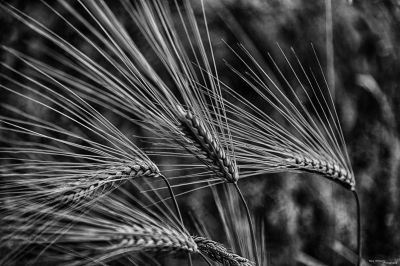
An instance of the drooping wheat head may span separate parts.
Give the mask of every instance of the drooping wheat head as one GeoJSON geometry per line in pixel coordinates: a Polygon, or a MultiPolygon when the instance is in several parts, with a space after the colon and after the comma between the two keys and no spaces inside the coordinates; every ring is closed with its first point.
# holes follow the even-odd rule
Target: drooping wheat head
{"type": "Polygon", "coordinates": [[[189,110],[186,111],[179,107],[180,117],[182,132],[188,137],[188,141],[192,140],[194,148],[198,149],[193,153],[202,160],[208,160],[207,164],[212,169],[214,173],[222,179],[225,179],[227,182],[236,183],[239,177],[238,170],[222,148],[207,130],[202,122],[193,114],[189,110]],[[203,155],[203,157],[199,156],[203,155]]]}
{"type": "MultiPolygon", "coordinates": [[[[24,221],[27,209],[14,211],[13,215],[7,216],[8,224],[2,228],[2,248],[9,246],[11,252],[1,260],[4,264],[23,259],[26,254],[33,254],[35,260],[48,255],[55,251],[75,258],[70,264],[77,265],[96,264],[143,252],[170,252],[181,251],[194,253],[198,252],[196,244],[169,208],[164,208],[162,212],[156,212],[143,205],[142,201],[122,189],[120,194],[106,197],[92,205],[88,210],[75,209],[68,211],[61,209],[45,209],[40,205],[30,204],[29,208],[37,213],[45,213],[47,220],[42,219],[34,221],[34,226],[24,221]],[[131,200],[124,200],[121,194],[131,200]]],[[[59,256],[61,261],[64,256],[59,256]]]]}
{"type": "Polygon", "coordinates": [[[140,177],[151,177],[156,178],[160,176],[160,172],[154,163],[137,160],[131,163],[117,167],[113,167],[95,172],[90,175],[82,176],[80,181],[75,182],[71,184],[68,184],[64,187],[60,188],[61,192],[64,189],[66,192],[62,194],[60,201],[66,203],[76,202],[84,198],[87,199],[102,195],[103,193],[111,188],[119,186],[124,181],[127,179],[134,179],[140,177]]]}
{"type": "Polygon", "coordinates": [[[285,62],[294,78],[294,82],[289,82],[289,77],[284,75],[271,56],[270,58],[275,68],[274,72],[279,78],[273,78],[244,47],[240,45],[240,51],[245,54],[240,56],[238,51],[230,49],[235,53],[246,70],[245,74],[228,64],[231,69],[247,84],[257,97],[249,100],[228,86],[224,86],[225,91],[230,94],[234,101],[225,101],[226,111],[229,116],[229,123],[236,154],[237,161],[241,168],[241,176],[245,177],[267,173],[288,172],[313,173],[333,181],[352,192],[355,197],[357,206],[357,248],[359,256],[358,265],[361,260],[361,233],[360,206],[356,190],[356,184],[338,115],[323,73],[322,68],[314,49],[318,70],[324,82],[320,83],[317,76],[313,70],[306,71],[293,49],[291,50],[295,63],[291,62],[285,53],[281,50],[285,62]]]}
{"type": "MultiPolygon", "coordinates": [[[[132,262],[139,260],[139,255],[157,253],[169,254],[182,253],[200,254],[218,262],[223,262],[232,265],[244,266],[253,265],[248,260],[229,251],[219,243],[203,237],[192,237],[171,211],[167,205],[154,205],[155,201],[161,199],[157,193],[152,197],[148,196],[137,198],[133,192],[118,187],[118,192],[103,198],[87,210],[75,209],[68,212],[61,209],[45,210],[39,205],[30,204],[31,210],[37,213],[46,212],[48,220],[35,221],[35,226],[30,226],[24,220],[27,209],[14,212],[13,217],[9,216],[7,225],[2,227],[2,232],[0,248],[8,248],[9,252],[1,261],[2,263],[21,262],[30,255],[30,263],[38,261],[49,262],[65,265],[83,265],[102,264],[116,260],[132,262]],[[153,203],[153,208],[149,208],[149,203],[153,203]]],[[[128,181],[139,191],[143,189],[138,182],[128,181]]]]}
{"type": "Polygon", "coordinates": [[[201,252],[214,261],[221,263],[224,265],[237,266],[251,266],[255,264],[250,261],[236,254],[227,250],[223,245],[219,243],[204,237],[194,237],[193,239],[197,245],[197,247],[201,252]]]}
{"type": "MultiPolygon", "coordinates": [[[[329,89],[318,82],[317,78],[313,71],[307,72],[292,49],[297,66],[290,61],[282,50],[284,58],[297,84],[292,84],[271,57],[282,84],[265,71],[244,47],[239,47],[244,56],[233,50],[243,64],[247,72],[243,74],[232,66],[228,65],[249,87],[257,95],[256,100],[246,99],[237,92],[227,86],[223,87],[235,100],[224,103],[230,117],[229,122],[238,162],[241,167],[242,176],[247,176],[286,171],[310,172],[318,174],[338,183],[347,189],[355,190],[355,181],[338,116],[329,89]],[[261,101],[266,107],[270,107],[274,112],[270,113],[257,101],[261,101]],[[295,67],[301,70],[296,73],[295,67]]],[[[324,79],[321,69],[321,74],[324,79]]]]}

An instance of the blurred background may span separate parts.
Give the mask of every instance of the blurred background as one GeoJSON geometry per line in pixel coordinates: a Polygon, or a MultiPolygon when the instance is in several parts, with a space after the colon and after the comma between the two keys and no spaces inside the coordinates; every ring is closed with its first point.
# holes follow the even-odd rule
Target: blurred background
{"type": "MultiPolygon", "coordinates": [[[[400,263],[400,181],[399,177],[400,147],[398,131],[400,119],[396,114],[400,113],[400,2],[396,0],[369,0],[339,1],[321,0],[205,0],[205,9],[220,77],[226,83],[247,97],[254,97],[242,81],[227,68],[223,60],[235,65],[237,59],[222,40],[232,47],[243,44],[264,68],[273,76],[273,63],[269,57],[269,52],[285,74],[290,71],[280,51],[280,47],[293,59],[290,48],[294,49],[304,66],[318,67],[311,44],[317,53],[335,101],[355,175],[362,206],[362,238],[364,259],[372,265],[383,264],[375,260],[400,263]]],[[[351,193],[328,181],[312,175],[300,174],[270,174],[239,181],[257,223],[262,225],[266,244],[264,249],[269,265],[350,265],[355,261],[356,238],[356,222],[355,203],[351,193]]],[[[41,55],[41,48],[52,45],[0,9],[0,43],[56,65],[54,61],[41,55]]],[[[226,243],[226,237],[220,233],[221,221],[210,190],[205,188],[180,199],[185,217],[189,221],[189,214],[194,212],[203,219],[210,235],[216,235],[219,241],[226,243]]],[[[38,1],[6,1],[61,33],[84,51],[87,47],[71,34],[51,11],[38,1]]],[[[55,117],[46,117],[46,112],[24,102],[18,101],[5,92],[0,97],[2,103],[10,103],[43,118],[55,121],[55,117]]],[[[1,51],[1,61],[23,71],[30,71],[13,57],[1,51]]],[[[114,123],[135,134],[140,134],[140,129],[131,129],[116,117],[114,123]]],[[[193,6],[201,22],[201,7],[198,1],[193,1],[193,6]]],[[[293,80],[293,75],[288,75],[288,79],[293,80]]],[[[68,12],[61,13],[68,18],[68,12]]]]}

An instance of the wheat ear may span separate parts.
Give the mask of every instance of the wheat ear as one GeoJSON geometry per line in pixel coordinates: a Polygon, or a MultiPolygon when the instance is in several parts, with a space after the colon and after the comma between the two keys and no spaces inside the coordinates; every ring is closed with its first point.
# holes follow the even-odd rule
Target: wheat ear
{"type": "Polygon", "coordinates": [[[229,251],[221,244],[212,240],[202,237],[197,236],[193,238],[194,241],[197,245],[198,250],[214,261],[221,263],[224,265],[235,266],[252,266],[255,264],[249,260],[229,251]]]}
{"type": "Polygon", "coordinates": [[[88,199],[103,194],[103,192],[119,185],[126,180],[141,177],[153,177],[155,178],[160,176],[160,172],[155,164],[149,161],[147,162],[138,159],[133,162],[119,167],[114,167],[101,171],[97,171],[90,175],[81,177],[82,182],[78,181],[59,190],[67,190],[61,197],[61,202],[66,203],[70,203],[79,201],[82,199],[88,199]]]}
{"type": "Polygon", "coordinates": [[[324,161],[320,159],[310,158],[300,155],[294,155],[293,157],[286,160],[286,167],[296,169],[307,172],[319,174],[337,183],[350,190],[354,190],[355,182],[346,169],[335,162],[330,162],[324,161]]]}
{"type": "Polygon", "coordinates": [[[133,226],[126,226],[123,228],[118,230],[111,239],[111,244],[108,249],[128,248],[134,246],[139,246],[144,251],[149,252],[160,251],[164,252],[185,251],[196,253],[198,249],[197,244],[189,235],[183,234],[172,228],[164,227],[159,227],[143,225],[138,224],[133,226]]]}
{"type": "Polygon", "coordinates": [[[297,65],[290,61],[282,50],[282,54],[293,75],[295,82],[290,83],[270,55],[279,78],[281,78],[287,88],[286,92],[260,65],[242,45],[240,48],[246,56],[239,56],[237,52],[232,49],[246,69],[248,75],[244,75],[233,67],[229,66],[249,87],[265,104],[275,110],[277,117],[266,112],[262,106],[250,99],[246,99],[237,92],[225,85],[226,92],[241,105],[237,105],[234,100],[226,103],[227,112],[232,115],[229,121],[235,145],[235,151],[239,158],[238,162],[241,166],[241,177],[249,176],[254,174],[280,172],[286,171],[311,172],[316,173],[333,180],[347,189],[354,190],[355,186],[355,181],[338,116],[328,88],[324,89],[317,81],[315,74],[308,74],[292,49],[297,65]],[[304,101],[300,98],[303,93],[312,107],[307,107],[304,101]],[[301,69],[300,74],[295,71],[295,67],[301,69]],[[299,86],[299,90],[295,91],[295,86],[299,86]],[[302,77],[307,83],[301,82],[302,77]]]}
{"type": "Polygon", "coordinates": [[[207,130],[202,121],[195,116],[190,110],[184,110],[181,106],[177,106],[177,110],[179,115],[180,126],[184,134],[197,149],[194,153],[198,156],[202,155],[201,160],[206,160],[209,167],[216,175],[230,183],[236,183],[239,177],[238,171],[235,165],[226,154],[223,148],[218,143],[216,139],[207,130]]]}
{"type": "MultiPolygon", "coordinates": [[[[108,195],[86,209],[43,208],[41,204],[33,202],[28,202],[28,207],[15,209],[13,213],[1,219],[9,225],[2,228],[6,234],[1,236],[0,248],[10,246],[13,251],[8,255],[1,259],[0,262],[9,262],[17,260],[31,249],[39,250],[35,256],[45,257],[49,254],[46,250],[52,250],[76,256],[76,264],[101,263],[141,252],[170,252],[181,251],[193,253],[198,252],[197,246],[188,232],[173,214],[168,206],[164,204],[154,206],[156,199],[146,196],[139,199],[123,188],[119,188],[117,193],[108,195]],[[28,211],[47,218],[45,219],[32,219],[27,215],[28,211]],[[149,203],[157,208],[148,208],[149,203]]],[[[146,179],[139,179],[134,183],[130,180],[135,189],[142,190],[138,182],[146,182],[146,179]]]]}
{"type": "MultiPolygon", "coordinates": [[[[120,192],[130,198],[129,202],[134,201],[134,206],[116,195],[111,195],[96,203],[90,210],[83,212],[78,211],[66,212],[62,210],[53,210],[49,215],[49,221],[42,220],[33,227],[27,228],[16,235],[14,229],[24,225],[24,221],[14,223],[5,228],[12,232],[1,239],[14,250],[12,258],[18,259],[21,251],[33,249],[38,249],[37,254],[47,260],[54,259],[52,251],[62,252],[58,259],[58,263],[65,258],[69,258],[71,265],[105,263],[121,256],[128,256],[140,253],[166,253],[185,252],[204,255],[215,261],[229,265],[240,266],[253,265],[250,261],[229,251],[219,243],[203,237],[192,237],[181,224],[177,223],[174,219],[168,216],[168,209],[164,212],[156,213],[149,209],[143,200],[139,200],[127,191],[121,188],[120,192]],[[28,249],[23,247],[28,245],[28,249]]],[[[47,211],[31,205],[32,209],[38,212],[45,212],[47,211]]],[[[14,221],[20,221],[17,211],[14,217],[14,221]]],[[[9,262],[10,257],[6,257],[2,259],[9,262]]],[[[148,198],[151,202],[155,199],[148,198]]]]}

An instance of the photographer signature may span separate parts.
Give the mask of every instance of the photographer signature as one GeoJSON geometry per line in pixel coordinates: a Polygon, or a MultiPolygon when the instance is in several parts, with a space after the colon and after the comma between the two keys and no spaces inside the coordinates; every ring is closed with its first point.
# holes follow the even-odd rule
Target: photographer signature
{"type": "Polygon", "coordinates": [[[369,259],[368,262],[371,263],[375,264],[390,265],[396,265],[400,264],[400,258],[394,258],[392,259],[369,259]]]}

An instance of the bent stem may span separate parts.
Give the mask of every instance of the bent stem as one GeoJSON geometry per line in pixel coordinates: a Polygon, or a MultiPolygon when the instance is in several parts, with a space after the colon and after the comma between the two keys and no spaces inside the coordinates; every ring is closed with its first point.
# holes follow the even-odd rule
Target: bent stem
{"type": "MultiPolygon", "coordinates": [[[[161,174],[160,177],[163,179],[167,186],[172,200],[175,208],[176,210],[177,215],[181,224],[181,227],[184,228],[184,226],[182,216],[180,211],[179,206],[176,200],[176,198],[172,189],[169,182],[165,176],[161,174]]],[[[189,266],[192,266],[192,262],[191,255],[190,253],[187,253],[188,261],[189,266]]]]}
{"type": "Polygon", "coordinates": [[[258,255],[257,247],[256,242],[254,228],[253,223],[251,218],[249,209],[245,199],[244,198],[243,194],[242,194],[240,189],[237,184],[237,182],[236,182],[234,183],[233,183],[238,193],[245,208],[248,221],[250,229],[252,241],[252,244],[254,252],[255,257],[254,259],[256,266],[259,266],[258,255]]]}
{"type": "Polygon", "coordinates": [[[167,179],[164,175],[160,175],[161,178],[163,179],[167,186],[172,200],[177,213],[177,215],[180,221],[182,228],[183,226],[183,221],[180,210],[178,204],[176,200],[176,198],[170,185],[168,180],[167,179]]]}
{"type": "Polygon", "coordinates": [[[357,211],[357,254],[358,252],[357,266],[360,266],[362,261],[362,254],[361,235],[361,211],[359,198],[357,192],[354,190],[352,191],[356,201],[357,211]]]}

